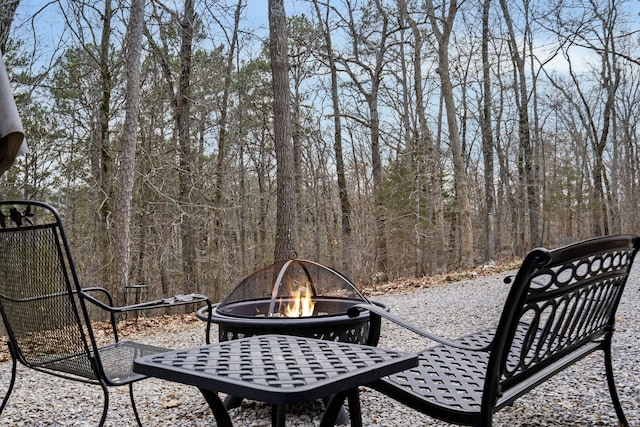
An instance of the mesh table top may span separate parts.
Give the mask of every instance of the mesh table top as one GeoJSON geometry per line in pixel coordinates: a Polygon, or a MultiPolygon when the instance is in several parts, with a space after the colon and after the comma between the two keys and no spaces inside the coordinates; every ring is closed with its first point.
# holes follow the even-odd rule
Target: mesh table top
{"type": "Polygon", "coordinates": [[[198,387],[203,390],[225,393],[274,404],[295,404],[324,397],[369,383],[387,375],[413,367],[417,365],[417,356],[402,352],[367,346],[283,335],[260,335],[247,338],[227,341],[184,350],[177,350],[138,358],[134,364],[134,371],[143,374],[198,387]]]}

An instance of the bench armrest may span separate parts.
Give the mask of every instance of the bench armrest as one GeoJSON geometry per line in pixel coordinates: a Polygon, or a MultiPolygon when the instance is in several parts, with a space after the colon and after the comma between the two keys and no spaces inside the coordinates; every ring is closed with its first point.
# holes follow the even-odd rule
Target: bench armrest
{"type": "Polygon", "coordinates": [[[468,351],[487,352],[491,350],[492,344],[481,347],[474,347],[465,345],[455,341],[446,339],[432,333],[423,330],[415,326],[401,318],[392,314],[382,308],[372,304],[356,304],[348,309],[347,314],[351,317],[355,317],[359,316],[360,312],[366,310],[403,327],[415,333],[435,342],[463,350],[468,351]]]}

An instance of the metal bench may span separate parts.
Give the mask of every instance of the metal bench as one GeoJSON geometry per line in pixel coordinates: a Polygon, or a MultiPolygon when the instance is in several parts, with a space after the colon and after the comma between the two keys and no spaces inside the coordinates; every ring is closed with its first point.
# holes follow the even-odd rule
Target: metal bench
{"type": "MultiPolygon", "coordinates": [[[[11,379],[0,407],[0,415],[6,406],[16,379],[17,361],[29,368],[68,379],[101,385],[104,395],[104,405],[99,425],[103,425],[107,415],[109,403],[108,387],[128,385],[132,407],[137,423],[141,424],[135,404],[132,384],[147,377],[133,371],[133,363],[137,357],[166,351],[167,349],[132,341],[119,341],[115,315],[137,310],[162,308],[187,304],[206,304],[211,313],[211,304],[205,296],[197,294],[182,295],[121,307],[114,307],[112,297],[106,289],[97,287],[84,288],[80,285],[61,219],[56,210],[43,202],[0,202],[0,312],[9,337],[8,344],[12,360],[11,379]],[[112,342],[99,345],[93,330],[90,315],[91,309],[105,313],[110,322],[112,342]]],[[[204,341],[209,342],[210,328],[207,323],[204,341]]],[[[95,406],[95,401],[87,399],[87,407],[95,406]]]]}
{"type": "Polygon", "coordinates": [[[493,414],[559,372],[597,350],[603,351],[608,386],[620,425],[628,426],[615,386],[612,364],[611,343],[614,330],[615,314],[640,242],[640,238],[633,236],[609,236],[588,240],[553,250],[535,249],[527,255],[515,277],[504,281],[513,282],[497,327],[471,334],[455,340],[442,339],[374,306],[360,305],[351,309],[350,314],[354,316],[366,309],[440,344],[420,352],[419,366],[387,377],[369,386],[410,407],[443,421],[462,425],[491,426],[493,414]]]}

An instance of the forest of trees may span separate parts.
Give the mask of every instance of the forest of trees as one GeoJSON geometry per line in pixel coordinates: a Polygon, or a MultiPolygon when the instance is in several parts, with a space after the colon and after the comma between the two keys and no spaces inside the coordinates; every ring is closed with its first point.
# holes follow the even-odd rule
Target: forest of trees
{"type": "Polygon", "coordinates": [[[0,5],[0,40],[31,152],[0,178],[0,198],[45,200],[56,206],[63,216],[84,285],[104,285],[122,295],[123,284],[149,284],[154,295],[198,291],[218,301],[247,274],[274,261],[274,250],[289,250],[342,271],[357,284],[443,272],[521,256],[534,246],[557,246],[593,236],[640,232],[640,20],[637,0],[303,0],[283,2],[279,0],[129,0],[57,0],[32,10],[16,0],[0,5]],[[294,220],[278,224],[278,203],[290,192],[294,220]],[[286,233],[291,248],[276,248],[277,233],[286,233]]]}

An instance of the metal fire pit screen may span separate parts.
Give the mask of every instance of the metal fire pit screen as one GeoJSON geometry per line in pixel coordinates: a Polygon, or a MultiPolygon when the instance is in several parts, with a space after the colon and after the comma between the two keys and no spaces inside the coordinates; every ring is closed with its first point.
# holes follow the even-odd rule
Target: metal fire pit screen
{"type": "MultiPolygon", "coordinates": [[[[362,317],[350,318],[346,313],[349,308],[355,304],[369,302],[361,292],[344,276],[332,269],[316,262],[302,259],[293,259],[276,263],[257,271],[243,279],[223,301],[213,307],[212,322],[219,324],[219,337],[220,341],[270,333],[293,335],[353,343],[376,345],[379,337],[380,318],[368,315],[362,317]]],[[[206,313],[202,311],[198,314],[202,320],[206,319],[206,313]]]]}

